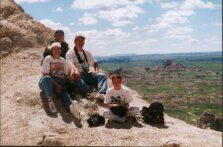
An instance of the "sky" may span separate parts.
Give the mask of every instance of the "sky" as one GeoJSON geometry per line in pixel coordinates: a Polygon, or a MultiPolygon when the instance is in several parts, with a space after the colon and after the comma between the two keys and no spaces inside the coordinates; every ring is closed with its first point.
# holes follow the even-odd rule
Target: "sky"
{"type": "Polygon", "coordinates": [[[201,52],[213,52],[222,50],[222,0],[14,0],[21,5],[25,12],[31,15],[35,20],[39,21],[53,30],[61,29],[65,31],[65,39],[71,49],[74,46],[73,41],[75,35],[82,34],[86,37],[85,45],[84,49],[91,51],[94,55],[101,56],[107,56],[121,54],[151,54],[174,53],[201,52]]]}

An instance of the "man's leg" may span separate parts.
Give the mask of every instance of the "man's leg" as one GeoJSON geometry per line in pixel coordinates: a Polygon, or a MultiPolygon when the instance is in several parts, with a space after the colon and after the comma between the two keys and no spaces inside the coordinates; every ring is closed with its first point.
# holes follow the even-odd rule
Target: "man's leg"
{"type": "Polygon", "coordinates": [[[125,122],[126,118],[127,117],[121,117],[121,118],[118,116],[113,114],[110,110],[107,110],[103,112],[103,117],[107,119],[112,121],[125,122]]]}
{"type": "Polygon", "coordinates": [[[60,95],[59,96],[66,110],[70,111],[74,116],[75,117],[80,119],[81,118],[80,114],[81,116],[80,112],[81,114],[80,109],[80,107],[77,101],[75,100],[73,101],[70,96],[65,87],[65,82],[64,80],[60,78],[59,78],[54,79],[62,86],[62,90],[60,95]]]}
{"type": "Polygon", "coordinates": [[[72,85],[75,86],[76,86],[80,89],[81,93],[82,94],[86,95],[86,94],[91,92],[90,89],[90,88],[85,82],[85,76],[87,75],[81,75],[81,77],[73,81],[72,80],[72,85]]]}
{"type": "Polygon", "coordinates": [[[97,81],[98,87],[98,93],[103,94],[105,94],[107,90],[107,76],[105,74],[101,73],[97,73],[96,75],[93,75],[93,79],[94,77],[97,81]]]}
{"type": "Polygon", "coordinates": [[[129,110],[127,112],[127,117],[130,116],[131,116],[135,117],[139,112],[139,108],[137,107],[129,107],[129,110]]]}

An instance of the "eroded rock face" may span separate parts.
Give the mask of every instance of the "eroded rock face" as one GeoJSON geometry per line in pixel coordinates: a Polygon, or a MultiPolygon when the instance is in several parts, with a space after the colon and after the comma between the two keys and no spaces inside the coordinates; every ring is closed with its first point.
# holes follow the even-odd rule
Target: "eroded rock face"
{"type": "Polygon", "coordinates": [[[53,36],[53,31],[46,27],[42,24],[33,20],[33,18],[28,14],[26,14],[22,8],[12,0],[1,0],[1,9],[0,13],[1,17],[0,30],[0,49],[1,53],[0,56],[1,58],[6,56],[12,52],[15,51],[19,51],[24,48],[33,47],[46,46],[48,42],[53,36]]]}

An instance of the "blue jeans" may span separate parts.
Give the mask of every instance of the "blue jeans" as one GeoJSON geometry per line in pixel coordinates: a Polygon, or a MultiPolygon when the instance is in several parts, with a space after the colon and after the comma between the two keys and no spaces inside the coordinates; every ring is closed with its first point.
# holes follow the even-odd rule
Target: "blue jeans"
{"type": "Polygon", "coordinates": [[[65,83],[64,79],[57,77],[44,76],[42,77],[41,78],[39,82],[39,86],[41,90],[43,90],[47,98],[48,96],[53,97],[54,93],[54,88],[55,88],[53,84],[52,80],[54,80],[59,84],[62,86],[62,90],[60,95],[59,96],[61,100],[65,107],[65,109],[69,110],[69,106],[72,104],[72,100],[70,96],[66,90],[65,87],[65,83]]]}
{"type": "Polygon", "coordinates": [[[101,94],[105,94],[107,89],[107,79],[106,75],[102,73],[98,73],[94,75],[93,75],[89,73],[81,73],[81,75],[79,79],[72,81],[72,85],[76,86],[80,89],[82,94],[86,94],[91,92],[89,85],[96,84],[97,84],[98,88],[98,92],[101,94]]]}

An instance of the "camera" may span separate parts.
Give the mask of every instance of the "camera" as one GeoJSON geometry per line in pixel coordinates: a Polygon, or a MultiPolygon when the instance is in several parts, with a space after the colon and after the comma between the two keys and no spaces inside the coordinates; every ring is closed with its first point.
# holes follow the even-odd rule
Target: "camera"
{"type": "Polygon", "coordinates": [[[82,68],[84,73],[88,73],[89,71],[89,64],[88,63],[84,63],[83,65],[82,63],[82,68]]]}

